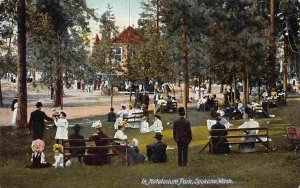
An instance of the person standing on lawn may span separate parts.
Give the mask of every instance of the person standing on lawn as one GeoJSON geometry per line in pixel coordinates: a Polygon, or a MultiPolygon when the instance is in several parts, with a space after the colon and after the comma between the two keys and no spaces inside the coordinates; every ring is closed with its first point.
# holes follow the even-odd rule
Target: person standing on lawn
{"type": "Polygon", "coordinates": [[[174,122],[173,131],[173,137],[176,143],[177,143],[178,151],[178,166],[187,166],[188,154],[188,146],[192,139],[192,135],[191,128],[189,120],[185,118],[185,111],[184,107],[179,107],[178,112],[180,118],[174,122]]]}
{"type": "Polygon", "coordinates": [[[41,111],[41,107],[43,107],[42,103],[41,102],[37,102],[35,106],[36,106],[36,110],[31,113],[29,123],[29,129],[32,135],[33,139],[34,140],[39,139],[43,140],[43,135],[45,128],[45,124],[44,120],[50,121],[52,122],[54,121],[53,118],[49,117],[44,113],[46,112],[41,111]]]}

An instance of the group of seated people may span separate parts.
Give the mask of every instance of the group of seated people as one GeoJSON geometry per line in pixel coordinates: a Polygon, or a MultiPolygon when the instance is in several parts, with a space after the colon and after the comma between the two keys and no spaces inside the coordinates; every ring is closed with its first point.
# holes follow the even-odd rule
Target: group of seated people
{"type": "Polygon", "coordinates": [[[175,110],[173,106],[173,102],[177,102],[175,97],[173,97],[169,95],[166,96],[168,97],[164,97],[164,96],[159,94],[157,99],[155,99],[155,105],[154,114],[156,114],[160,111],[162,106],[166,107],[166,111],[169,112],[173,112],[175,110]]]}
{"type": "Polygon", "coordinates": [[[217,102],[219,101],[216,100],[216,96],[215,94],[211,96],[203,96],[201,100],[200,98],[197,104],[197,109],[198,111],[215,110],[218,108],[217,102]]]}
{"type": "Polygon", "coordinates": [[[140,128],[141,117],[141,113],[143,117],[144,116],[148,118],[149,114],[147,109],[145,105],[143,103],[141,106],[137,106],[135,109],[130,103],[128,106],[128,108],[130,109],[126,110],[126,106],[123,104],[121,104],[121,110],[116,113],[114,113],[114,108],[111,108],[109,113],[108,114],[108,122],[115,122],[114,127],[114,129],[118,129],[118,125],[121,120],[122,122],[125,118],[129,118],[127,122],[129,123],[128,127],[135,128],[140,128]],[[119,115],[118,119],[117,117],[116,119],[116,115],[119,115]],[[138,108],[139,107],[141,108],[138,108]]]}
{"type": "MultiPolygon", "coordinates": [[[[212,117],[214,117],[216,121],[215,120],[215,124],[210,127],[209,122],[208,124],[208,128],[210,132],[210,136],[213,136],[211,140],[212,144],[212,153],[217,154],[226,154],[230,153],[230,147],[226,138],[222,137],[223,136],[227,136],[229,131],[225,130],[229,128],[231,124],[218,113],[216,112],[217,113],[212,113],[212,117]]],[[[243,137],[242,140],[245,143],[240,143],[239,146],[239,150],[243,153],[254,152],[256,151],[255,147],[255,143],[251,142],[256,140],[256,138],[252,137],[243,137]]],[[[251,113],[249,121],[246,121],[241,125],[237,128],[256,128],[260,127],[258,122],[254,120],[255,115],[251,113]]],[[[258,130],[250,130],[243,133],[246,135],[253,135],[258,134],[258,130]]]]}
{"type": "MultiPolygon", "coordinates": [[[[102,123],[99,121],[96,122],[91,126],[98,131],[88,139],[94,141],[96,146],[126,145],[128,145],[127,152],[125,147],[118,147],[117,149],[123,156],[128,155],[128,164],[133,165],[142,163],[145,159],[152,162],[157,163],[162,162],[166,162],[167,158],[166,150],[167,146],[162,140],[163,135],[159,132],[154,133],[157,140],[157,142],[150,144],[146,145],[147,153],[147,158],[140,154],[138,146],[138,141],[135,137],[130,145],[128,142],[128,136],[126,135],[126,131],[127,121],[121,121],[118,126],[118,130],[115,132],[114,137],[117,140],[111,141],[104,138],[109,138],[102,130],[102,123]]],[[[116,151],[108,147],[109,148],[103,148],[87,149],[87,151],[84,149],[72,149],[68,151],[73,155],[80,154],[85,154],[86,151],[88,155],[89,154],[97,154],[84,157],[78,157],[79,162],[83,162],[88,165],[101,165],[110,163],[110,159],[109,154],[113,153],[116,151]]],[[[79,133],[80,128],[77,124],[74,129],[76,136],[70,136],[70,139],[84,139],[79,133]]],[[[86,146],[85,142],[81,141],[70,141],[70,147],[82,146],[86,146]]]]}

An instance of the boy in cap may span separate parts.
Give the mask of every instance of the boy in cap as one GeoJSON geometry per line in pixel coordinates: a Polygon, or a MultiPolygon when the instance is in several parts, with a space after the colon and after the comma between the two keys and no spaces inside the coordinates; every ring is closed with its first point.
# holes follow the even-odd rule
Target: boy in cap
{"type": "Polygon", "coordinates": [[[192,136],[190,122],[185,117],[185,110],[183,107],[179,107],[178,112],[178,113],[180,117],[178,120],[174,122],[173,131],[173,137],[176,143],[177,143],[178,151],[178,166],[187,166],[188,152],[188,146],[192,139],[192,136]]]}
{"type": "Polygon", "coordinates": [[[154,138],[158,139],[157,140],[157,142],[152,144],[148,144],[146,147],[147,149],[147,156],[148,160],[154,163],[157,163],[166,162],[167,158],[166,150],[167,146],[167,144],[166,144],[161,141],[163,136],[161,133],[157,132],[154,138]]]}
{"type": "Polygon", "coordinates": [[[33,139],[34,140],[39,139],[43,140],[43,135],[45,128],[45,124],[44,120],[50,121],[53,122],[53,118],[49,117],[44,113],[46,112],[41,111],[41,107],[43,107],[42,103],[41,102],[37,102],[35,106],[36,106],[36,110],[31,113],[29,123],[29,129],[32,135],[33,139]]]}

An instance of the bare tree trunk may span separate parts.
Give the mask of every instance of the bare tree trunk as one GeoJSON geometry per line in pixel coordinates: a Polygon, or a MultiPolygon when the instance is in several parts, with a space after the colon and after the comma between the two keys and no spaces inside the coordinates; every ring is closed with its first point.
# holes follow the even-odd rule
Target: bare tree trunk
{"type": "Polygon", "coordinates": [[[27,93],[26,72],[26,24],[25,26],[26,20],[26,5],[25,0],[18,0],[17,5],[18,28],[18,42],[17,40],[18,48],[18,57],[17,64],[18,86],[18,100],[17,121],[17,126],[20,127],[26,127],[27,125],[27,93]]]}
{"type": "MultiPolygon", "coordinates": [[[[62,106],[62,94],[63,90],[62,73],[61,56],[60,51],[58,51],[58,56],[56,61],[55,70],[55,80],[54,91],[53,106],[56,107],[62,106]]],[[[59,34],[57,36],[57,47],[61,49],[61,42],[59,34]]]]}
{"type": "Polygon", "coordinates": [[[188,116],[187,112],[188,108],[189,94],[189,80],[188,63],[188,54],[187,37],[187,32],[186,17],[184,11],[182,14],[182,31],[183,29],[182,36],[182,40],[184,55],[184,63],[183,67],[184,77],[184,94],[183,105],[186,111],[186,116],[188,116]]]}
{"type": "Polygon", "coordinates": [[[0,79],[0,107],[3,107],[3,102],[2,95],[1,82],[1,76],[0,79]]]}
{"type": "Polygon", "coordinates": [[[212,87],[212,80],[213,79],[209,78],[209,82],[208,93],[211,93],[212,87]]]}
{"type": "Polygon", "coordinates": [[[287,37],[289,36],[284,35],[284,55],[283,70],[283,90],[286,91],[287,91],[288,75],[288,42],[287,37]]]}
{"type": "Polygon", "coordinates": [[[237,94],[236,83],[236,78],[234,74],[233,79],[233,89],[234,95],[233,104],[237,98],[237,94]]]}
{"type": "Polygon", "coordinates": [[[246,106],[248,102],[248,100],[247,102],[248,96],[246,95],[248,95],[247,80],[247,76],[245,64],[244,62],[243,69],[243,89],[244,87],[243,92],[243,102],[244,106],[246,106]]]}
{"type": "Polygon", "coordinates": [[[223,93],[224,89],[224,79],[222,79],[221,82],[220,93],[223,93]]]}
{"type": "Polygon", "coordinates": [[[270,88],[275,88],[276,84],[276,71],[275,66],[276,68],[276,46],[275,27],[275,0],[270,0],[270,21],[269,40],[269,84],[270,88]]]}
{"type": "Polygon", "coordinates": [[[249,95],[250,91],[249,80],[249,76],[247,66],[246,69],[246,75],[247,81],[246,79],[247,83],[246,81],[247,85],[247,105],[250,101],[250,96],[249,95]]]}
{"type": "Polygon", "coordinates": [[[59,66],[60,62],[58,62],[58,64],[56,66],[56,76],[54,88],[54,95],[53,102],[53,106],[56,107],[62,106],[62,99],[61,101],[62,97],[62,72],[60,64],[59,66]]]}
{"type": "Polygon", "coordinates": [[[110,107],[113,108],[113,86],[111,86],[111,92],[110,90],[111,96],[110,107]]]}
{"type": "Polygon", "coordinates": [[[32,85],[35,89],[36,85],[36,72],[34,71],[32,71],[32,77],[33,77],[32,81],[32,85]]]}
{"type": "Polygon", "coordinates": [[[68,78],[68,72],[66,68],[65,73],[65,88],[69,89],[68,78]]]}
{"type": "Polygon", "coordinates": [[[260,95],[261,91],[261,87],[259,83],[258,85],[258,103],[260,103],[261,93],[260,95]]]}
{"type": "Polygon", "coordinates": [[[201,96],[201,74],[199,74],[198,77],[198,83],[199,91],[198,95],[200,96],[198,96],[200,100],[201,96]]]}

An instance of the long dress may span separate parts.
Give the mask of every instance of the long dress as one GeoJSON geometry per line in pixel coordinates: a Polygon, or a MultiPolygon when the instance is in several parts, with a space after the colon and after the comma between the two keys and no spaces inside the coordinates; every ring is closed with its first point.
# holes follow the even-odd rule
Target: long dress
{"type": "Polygon", "coordinates": [[[120,116],[116,119],[116,121],[114,125],[114,129],[118,129],[119,122],[120,123],[123,119],[124,115],[128,114],[127,113],[127,111],[126,110],[122,110],[116,113],[120,116]]]}
{"type": "Polygon", "coordinates": [[[65,119],[57,119],[59,120],[55,121],[55,125],[57,126],[57,130],[56,132],[55,139],[68,139],[68,121],[65,119]]]}
{"type": "Polygon", "coordinates": [[[157,119],[158,120],[155,120],[152,126],[150,126],[149,130],[150,128],[150,131],[156,132],[160,132],[164,129],[163,128],[161,120],[157,119]]]}
{"type": "MultiPolygon", "coordinates": [[[[256,152],[255,143],[243,143],[239,145],[239,150],[243,153],[256,152]]],[[[257,128],[259,127],[259,123],[258,122],[253,120],[254,119],[250,119],[250,121],[246,122],[245,122],[240,126],[237,128],[257,128]]],[[[256,138],[252,137],[246,137],[242,138],[242,141],[248,142],[251,141],[256,141],[256,138]]],[[[250,130],[246,132],[246,135],[256,135],[258,132],[258,130],[250,130]]]]}
{"type": "Polygon", "coordinates": [[[149,125],[150,124],[146,121],[144,121],[141,123],[140,132],[141,133],[146,133],[150,132],[149,125]]]}
{"type": "Polygon", "coordinates": [[[11,122],[13,126],[16,126],[17,125],[16,122],[17,117],[18,103],[16,103],[15,102],[14,107],[12,118],[12,122],[11,122]]]}

